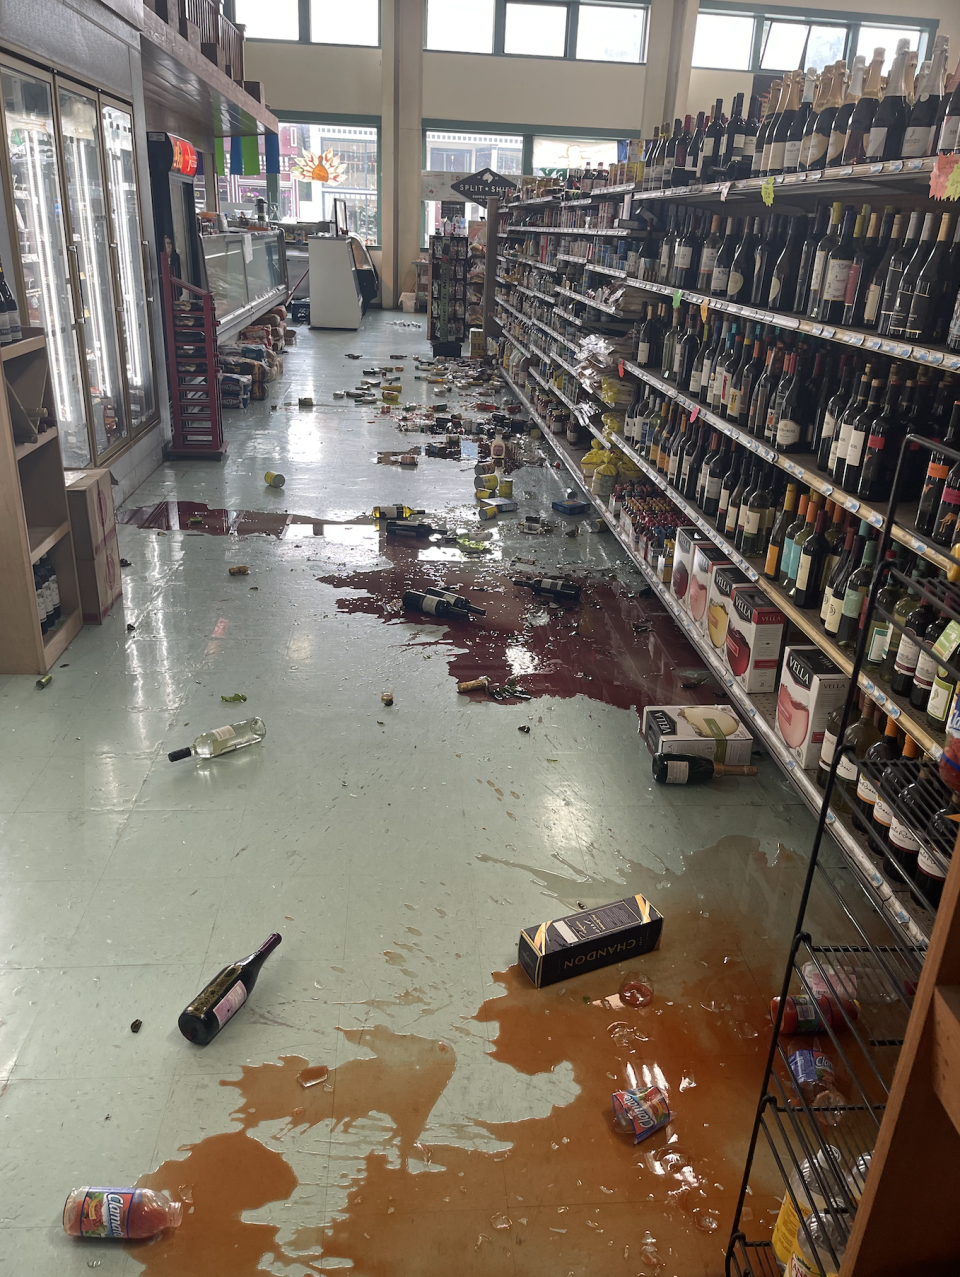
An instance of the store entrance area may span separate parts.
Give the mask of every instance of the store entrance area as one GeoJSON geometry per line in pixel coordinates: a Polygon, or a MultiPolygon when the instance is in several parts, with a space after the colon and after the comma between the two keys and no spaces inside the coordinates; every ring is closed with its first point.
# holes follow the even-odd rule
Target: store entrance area
{"type": "MultiPolygon", "coordinates": [[[[518,514],[502,516],[484,553],[388,540],[369,517],[375,505],[402,501],[435,523],[474,519],[473,463],[421,456],[414,470],[378,463],[378,454],[428,442],[371,406],[333,397],[372,367],[404,365],[404,398],[429,401],[433,387],[413,379],[413,354],[429,355],[424,329],[372,312],[358,333],[299,332],[271,397],[231,421],[226,461],[165,464],[118,513],[124,605],[72,642],[42,693],[30,677],[0,678],[0,905],[5,965],[0,981],[0,1023],[10,1194],[0,1247],[24,1272],[130,1274],[243,1277],[347,1268],[359,1274],[482,1274],[720,1274],[769,1041],[769,997],[778,992],[814,822],[772,762],[758,755],[759,775],[700,788],[654,786],[636,712],[644,703],[711,703],[718,694],[701,662],[608,534],[563,535],[570,521],[550,509],[567,487],[548,460],[514,472],[518,514]],[[537,991],[516,964],[520,929],[640,892],[665,918],[658,951],[537,991]],[[77,1247],[60,1231],[59,1204],[75,1185],[141,1182],[186,1203],[182,1226],[145,1245],[77,1247]],[[271,931],[283,934],[247,1003],[206,1049],[189,1044],[176,1029],[181,1010],[224,964],[256,948],[271,931]],[[611,1092],[658,1084],[668,1097],[673,1122],[640,1146],[614,1125],[611,1092]],[[167,753],[224,724],[259,717],[267,727],[263,743],[221,758],[168,761],[167,753]],[[487,609],[465,625],[398,610],[400,592],[445,583],[487,609]],[[512,580],[556,573],[582,583],[579,606],[551,607],[512,580]],[[458,695],[457,681],[486,673],[531,699],[458,695]],[[551,535],[521,533],[527,513],[553,520],[551,535]],[[644,987],[639,1006],[619,997],[624,980],[644,987]],[[264,485],[264,472],[283,473],[285,488],[264,485]]],[[[768,1237],[783,1192],[749,1200],[754,1230],[768,1237]]]]}

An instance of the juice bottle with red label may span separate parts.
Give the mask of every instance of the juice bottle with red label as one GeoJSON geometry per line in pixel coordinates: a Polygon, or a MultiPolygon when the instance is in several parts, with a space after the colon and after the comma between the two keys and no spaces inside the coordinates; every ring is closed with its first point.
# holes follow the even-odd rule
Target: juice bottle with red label
{"type": "Polygon", "coordinates": [[[167,1228],[177,1227],[182,1223],[183,1203],[172,1201],[163,1194],[152,1189],[136,1188],[100,1188],[85,1186],[72,1191],[66,1201],[63,1214],[63,1230],[71,1236],[99,1238],[143,1239],[154,1236],[167,1228]]]}

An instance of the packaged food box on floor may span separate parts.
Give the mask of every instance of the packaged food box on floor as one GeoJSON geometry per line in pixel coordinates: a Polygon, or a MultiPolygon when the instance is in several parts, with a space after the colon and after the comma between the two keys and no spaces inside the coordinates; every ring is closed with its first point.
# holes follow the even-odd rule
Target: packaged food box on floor
{"type": "Polygon", "coordinates": [[[678,528],[676,532],[674,558],[671,581],[671,592],[685,610],[689,611],[689,588],[693,554],[695,546],[712,543],[707,535],[694,526],[678,528]]]}
{"type": "Polygon", "coordinates": [[[797,764],[806,769],[815,767],[818,761],[828,714],[845,700],[849,679],[817,646],[787,646],[784,655],[777,705],[777,730],[797,764]]]}
{"type": "Polygon", "coordinates": [[[121,576],[110,471],[106,469],[66,470],[65,483],[77,568],[82,618],[85,623],[101,624],[122,592],[121,576]]]}
{"type": "Polygon", "coordinates": [[[639,730],[652,753],[689,754],[736,766],[749,765],[753,747],[753,736],[727,706],[721,705],[645,706],[639,730]]]}
{"type": "Polygon", "coordinates": [[[748,693],[769,693],[775,690],[786,617],[761,589],[753,587],[735,590],[732,602],[734,614],[728,622],[725,639],[725,657],[732,674],[748,693]]]}
{"type": "Polygon", "coordinates": [[[719,565],[710,580],[710,584],[706,616],[706,632],[713,648],[720,652],[724,651],[727,631],[732,615],[732,597],[737,590],[750,587],[753,583],[750,577],[734,565],[719,565]]]}
{"type": "Polygon", "coordinates": [[[520,934],[518,953],[519,963],[534,985],[539,988],[650,952],[659,946],[663,922],[662,914],[643,896],[638,894],[612,903],[523,929],[520,934]]]}
{"type": "Polygon", "coordinates": [[[731,566],[730,561],[720,549],[709,543],[694,546],[691,562],[690,577],[688,592],[688,605],[691,616],[704,633],[707,628],[707,608],[713,574],[721,567],[731,566]]]}

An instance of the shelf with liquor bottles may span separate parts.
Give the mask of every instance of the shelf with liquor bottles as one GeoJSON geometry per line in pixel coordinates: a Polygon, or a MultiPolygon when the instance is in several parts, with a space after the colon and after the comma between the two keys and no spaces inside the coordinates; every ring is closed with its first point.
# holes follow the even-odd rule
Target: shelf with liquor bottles
{"type": "MultiPolygon", "coordinates": [[[[904,1046],[907,1087],[936,1089],[928,1057],[919,1057],[912,1014],[915,998],[921,1025],[930,1013],[925,986],[939,981],[945,932],[955,931],[955,891],[943,893],[957,841],[957,817],[960,813],[960,659],[960,559],[952,557],[945,579],[909,579],[896,563],[888,525],[877,548],[886,570],[872,574],[865,600],[865,620],[854,653],[854,673],[862,669],[877,627],[890,627],[931,662],[932,699],[946,701],[947,745],[938,761],[924,751],[896,717],[883,717],[852,682],[845,702],[831,713],[821,763],[824,814],[831,810],[844,830],[867,840],[890,882],[899,878],[927,917],[939,910],[942,894],[951,913],[936,920],[928,949],[936,967],[919,982],[928,946],[911,946],[859,920],[847,901],[841,907],[847,921],[818,918],[815,897],[830,876],[831,847],[822,837],[826,822],[821,819],[812,849],[807,882],[780,996],[771,1007],[773,1038],[727,1256],[727,1272],[744,1276],[786,1265],[824,1277],[838,1271],[850,1246],[844,1271],[867,1272],[858,1249],[865,1231],[856,1221],[862,1198],[874,1209],[876,1180],[890,1164],[906,1079],[893,1077],[904,1046]],[[782,1178],[783,1199],[771,1237],[761,1236],[762,1222],[744,1208],[752,1184],[768,1183],[771,1171],[782,1178]],[[916,618],[893,602],[897,587],[908,587],[938,622],[917,632],[916,618]]],[[[931,456],[942,454],[960,474],[960,450],[910,435],[901,446],[901,461],[891,495],[891,518],[896,516],[906,453],[913,444],[931,456]]],[[[923,1149],[933,1165],[942,1159],[942,1110],[938,1108],[923,1149]]]]}
{"type": "Polygon", "coordinates": [[[652,200],[693,198],[715,202],[761,200],[765,181],[785,190],[790,198],[821,190],[829,196],[856,191],[868,180],[873,190],[906,199],[923,198],[938,154],[960,151],[960,66],[948,77],[949,37],[939,33],[922,67],[905,39],[899,41],[885,83],[882,72],[887,50],[876,48],[870,61],[859,55],[848,70],[845,61],[791,72],[773,83],[765,103],[758,97],[736,94],[727,117],[721,98],[709,109],[667,123],[641,144],[632,142],[640,163],[616,165],[605,181],[584,183],[570,173],[562,190],[548,186],[549,179],[528,181],[508,208],[539,208],[552,202],[571,208],[601,208],[606,201],[640,193],[652,200]],[[640,167],[640,180],[620,181],[640,167]]]}
{"type": "MultiPolygon", "coordinates": [[[[804,798],[812,811],[819,811],[822,798],[816,772],[800,769],[777,730],[777,697],[772,694],[748,694],[735,679],[702,628],[680,604],[668,585],[671,563],[662,564],[656,554],[652,563],[648,547],[636,541],[634,527],[623,514],[621,489],[617,486],[607,499],[599,496],[580,468],[584,453],[577,443],[585,428],[596,436],[595,422],[578,414],[578,405],[557,397],[557,389],[522,360],[514,364],[508,359],[501,371],[510,388],[527,409],[562,464],[584,489],[587,496],[671,615],[701,655],[717,681],[804,798]],[[549,417],[551,400],[563,412],[553,423],[549,417]],[[563,430],[561,421],[569,422],[570,429],[563,430]]],[[[910,944],[923,944],[931,919],[913,900],[911,892],[898,875],[891,881],[882,869],[882,858],[869,852],[864,839],[831,811],[827,815],[828,825],[847,862],[870,892],[878,908],[883,909],[900,937],[910,944]]],[[[657,483],[683,519],[691,521],[691,505],[676,489],[657,483]]],[[[643,479],[654,481],[655,472],[637,465],[643,479]]],[[[878,688],[873,695],[883,698],[878,688]]],[[[757,571],[757,563],[747,565],[757,571]]]]}

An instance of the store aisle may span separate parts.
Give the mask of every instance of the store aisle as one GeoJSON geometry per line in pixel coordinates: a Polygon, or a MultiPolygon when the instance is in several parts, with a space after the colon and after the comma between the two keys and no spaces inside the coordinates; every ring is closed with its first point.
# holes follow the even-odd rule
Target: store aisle
{"type": "MultiPolygon", "coordinates": [[[[31,678],[0,678],[0,1105],[6,1160],[0,1271],[234,1277],[350,1268],[361,1277],[439,1277],[455,1265],[462,1274],[719,1274],[766,1049],[768,997],[778,989],[813,820],[766,759],[757,778],[690,790],[653,788],[634,708],[642,700],[710,700],[697,658],[604,535],[524,537],[506,515],[483,565],[462,563],[459,551],[384,549],[368,513],[378,501],[401,501],[451,520],[473,520],[472,465],[424,458],[412,473],[376,465],[376,451],[425,440],[331,392],[358,384],[363,367],[404,362],[404,399],[433,399],[402,355],[429,351],[422,333],[375,312],[359,334],[300,332],[273,397],[241,414],[226,414],[227,462],[165,465],[126,504],[124,601],[102,628],[86,627],[42,693],[31,678]],[[538,992],[513,967],[520,927],[641,891],[666,917],[659,952],[538,992]],[[74,1185],[132,1183],[144,1174],[193,1205],[179,1231],[145,1248],[73,1243],[59,1232],[60,1204],[74,1185]],[[178,1012],[221,965],[252,950],[272,929],[284,933],[248,1004],[207,1049],[191,1048],[176,1031],[178,1012]],[[630,1073],[668,1087],[674,1124],[637,1148],[612,1130],[609,1096],[630,1073]],[[489,610],[469,635],[388,610],[405,582],[460,584],[489,610]],[[221,760],[168,762],[166,752],[223,723],[258,714],[267,725],[265,743],[221,760]],[[585,603],[572,615],[544,608],[509,583],[535,566],[567,570],[585,582],[585,603]],[[501,704],[457,696],[455,675],[515,671],[534,699],[501,704]],[[219,516],[188,523],[197,507],[267,513],[278,535],[209,535],[219,516]],[[620,981],[640,972],[655,995],[640,1011],[618,1006],[620,981]],[[307,1089],[296,1078],[310,1064],[330,1072],[307,1089]],[[267,468],[287,475],[282,491],[263,485],[267,468]]],[[[550,467],[517,471],[520,514],[546,511],[566,486],[550,467]]],[[[767,1236],[777,1198],[752,1203],[757,1231],[767,1236]]]]}

